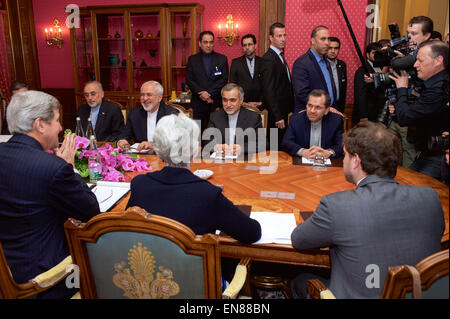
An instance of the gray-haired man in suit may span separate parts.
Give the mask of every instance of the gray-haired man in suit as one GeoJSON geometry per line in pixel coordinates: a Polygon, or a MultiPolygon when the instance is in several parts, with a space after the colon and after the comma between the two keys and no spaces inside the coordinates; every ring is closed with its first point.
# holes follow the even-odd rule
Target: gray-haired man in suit
{"type": "MultiPolygon", "coordinates": [[[[404,264],[413,265],[441,249],[441,238],[445,227],[442,207],[437,193],[429,187],[400,185],[394,179],[397,168],[401,160],[401,148],[399,139],[380,123],[362,122],[344,134],[344,173],[346,180],[356,185],[354,190],[340,192],[324,196],[313,215],[294,230],[291,236],[293,246],[299,250],[303,250],[330,246],[331,274],[330,281],[324,280],[337,298],[380,298],[388,266],[404,264]]],[[[319,277],[311,274],[301,274],[292,281],[292,294],[299,298],[306,297],[306,280],[319,277]]]]}

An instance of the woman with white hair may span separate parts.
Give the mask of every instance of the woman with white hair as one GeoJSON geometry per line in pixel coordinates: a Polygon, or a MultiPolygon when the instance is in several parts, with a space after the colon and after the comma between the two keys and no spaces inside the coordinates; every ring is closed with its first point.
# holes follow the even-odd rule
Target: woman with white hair
{"type": "Polygon", "coordinates": [[[191,228],[197,234],[214,233],[219,230],[244,243],[252,243],[260,239],[261,233],[261,228],[258,222],[248,217],[223,195],[221,189],[194,175],[189,169],[189,165],[199,148],[199,141],[200,129],[194,121],[182,114],[164,116],[158,123],[155,130],[153,142],[155,153],[167,164],[162,170],[135,177],[131,183],[131,195],[127,207],[138,206],[143,208],[150,212],[176,220],[191,228]]]}

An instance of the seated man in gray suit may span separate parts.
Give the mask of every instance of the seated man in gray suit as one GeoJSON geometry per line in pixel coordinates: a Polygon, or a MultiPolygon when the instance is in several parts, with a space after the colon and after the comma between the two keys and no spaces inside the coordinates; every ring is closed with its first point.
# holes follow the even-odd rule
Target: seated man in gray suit
{"type": "Polygon", "coordinates": [[[343,152],[342,148],[343,122],[343,115],[330,111],[330,98],[327,92],[319,89],[315,89],[309,93],[307,100],[306,109],[295,114],[290,117],[289,125],[283,138],[283,145],[291,156],[301,156],[306,158],[313,159],[317,156],[322,156],[325,158],[336,157],[340,157],[343,152]]]}
{"type": "MultiPolygon", "coordinates": [[[[437,193],[430,187],[402,185],[397,183],[394,178],[402,157],[400,140],[382,124],[366,121],[359,124],[344,134],[344,174],[347,181],[357,186],[354,190],[339,192],[322,197],[321,202],[311,217],[294,229],[291,236],[293,246],[299,250],[304,250],[330,246],[331,276],[329,283],[323,279],[337,298],[380,298],[388,266],[405,264],[414,265],[426,257],[441,250],[441,238],[445,227],[443,210],[437,193]]],[[[292,294],[299,298],[306,297],[306,280],[319,277],[304,273],[295,278],[292,283],[292,294]]]]}
{"type": "Polygon", "coordinates": [[[162,100],[164,90],[161,84],[156,81],[148,81],[143,83],[140,90],[140,99],[141,105],[130,110],[127,120],[125,128],[122,133],[117,144],[122,150],[129,150],[131,140],[139,144],[136,151],[149,150],[153,150],[153,135],[158,121],[164,116],[172,114],[178,114],[178,110],[165,104],[162,100]]]}
{"type": "Polygon", "coordinates": [[[261,117],[257,112],[251,111],[242,106],[244,101],[244,92],[241,86],[234,83],[229,83],[223,87],[221,91],[223,108],[217,110],[211,114],[208,128],[203,135],[205,136],[204,140],[214,144],[214,151],[232,155],[238,155],[243,151],[246,153],[253,153],[258,151],[258,129],[263,130],[261,117]],[[216,131],[211,130],[210,128],[216,128],[216,131]],[[213,135],[209,135],[210,131],[213,135]]]}

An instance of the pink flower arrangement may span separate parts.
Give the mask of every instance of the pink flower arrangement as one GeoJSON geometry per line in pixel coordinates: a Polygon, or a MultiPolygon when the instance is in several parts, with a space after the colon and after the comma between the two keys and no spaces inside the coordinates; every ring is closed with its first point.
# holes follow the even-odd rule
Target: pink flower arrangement
{"type": "MultiPolygon", "coordinates": [[[[127,155],[123,154],[121,148],[113,148],[109,143],[102,147],[98,147],[98,152],[101,159],[103,180],[105,181],[124,182],[124,177],[123,173],[126,171],[148,171],[152,169],[144,158],[139,158],[139,156],[135,154],[127,155]]],[[[90,155],[95,155],[94,151],[89,150],[89,139],[78,136],[76,138],[76,146],[78,150],[75,156],[75,165],[81,176],[85,178],[89,176],[88,159],[90,155]]]]}

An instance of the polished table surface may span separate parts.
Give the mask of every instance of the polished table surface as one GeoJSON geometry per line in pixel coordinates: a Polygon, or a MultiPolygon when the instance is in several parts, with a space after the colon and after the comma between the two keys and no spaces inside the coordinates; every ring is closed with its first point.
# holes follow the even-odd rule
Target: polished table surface
{"type": "MultiPolygon", "coordinates": [[[[318,205],[322,196],[339,191],[354,189],[354,185],[346,181],[343,174],[342,160],[333,161],[337,166],[332,167],[328,166],[326,171],[313,171],[311,165],[294,165],[292,157],[283,152],[253,154],[247,161],[199,160],[191,165],[190,170],[205,169],[213,170],[214,174],[208,181],[215,185],[223,185],[223,194],[237,205],[251,205],[251,211],[268,211],[282,213],[294,213],[298,224],[304,221],[300,212],[314,211],[318,205]],[[260,198],[260,191],[270,191],[295,193],[295,199],[288,199],[260,198]]],[[[328,249],[321,249],[305,252],[298,252],[291,245],[281,244],[268,244],[246,245],[238,242],[230,237],[222,235],[218,236],[220,250],[223,257],[240,258],[248,256],[255,260],[282,263],[320,267],[330,267],[328,249]]],[[[448,241],[448,233],[449,190],[448,186],[430,177],[403,167],[399,167],[395,180],[401,184],[430,186],[438,193],[445,215],[445,230],[442,241],[448,241]]],[[[153,171],[161,169],[165,164],[154,155],[144,155],[153,171]]],[[[110,211],[119,212],[124,211],[129,198],[128,194],[110,211]]],[[[146,172],[128,172],[125,176],[127,182],[137,175],[146,172]]]]}

